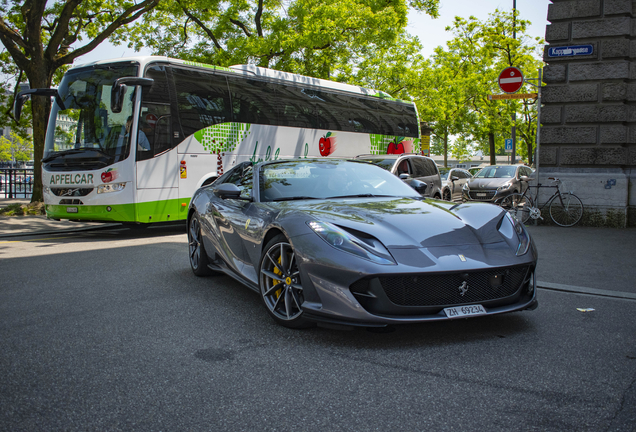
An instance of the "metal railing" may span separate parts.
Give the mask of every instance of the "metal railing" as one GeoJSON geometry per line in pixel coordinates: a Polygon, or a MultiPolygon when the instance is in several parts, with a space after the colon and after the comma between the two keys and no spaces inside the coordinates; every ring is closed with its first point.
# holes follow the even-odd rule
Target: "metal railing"
{"type": "Polygon", "coordinates": [[[30,198],[32,194],[34,174],[33,173],[33,169],[19,168],[4,168],[0,170],[0,197],[5,198],[30,198]]]}

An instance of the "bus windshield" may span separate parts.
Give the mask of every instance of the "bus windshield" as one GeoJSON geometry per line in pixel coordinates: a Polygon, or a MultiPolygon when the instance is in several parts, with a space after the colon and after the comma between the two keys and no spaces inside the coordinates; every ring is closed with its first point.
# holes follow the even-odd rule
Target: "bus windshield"
{"type": "Polygon", "coordinates": [[[68,155],[80,163],[86,163],[89,159],[102,164],[110,164],[125,159],[129,153],[129,135],[126,130],[127,119],[132,118],[135,88],[131,85],[127,87],[121,112],[116,114],[111,111],[111,91],[114,81],[120,77],[137,75],[137,66],[128,64],[84,68],[68,72],[61,81],[58,91],[64,105],[63,110],[55,101],[53,105],[47,132],[43,162],[53,162],[68,155]]]}

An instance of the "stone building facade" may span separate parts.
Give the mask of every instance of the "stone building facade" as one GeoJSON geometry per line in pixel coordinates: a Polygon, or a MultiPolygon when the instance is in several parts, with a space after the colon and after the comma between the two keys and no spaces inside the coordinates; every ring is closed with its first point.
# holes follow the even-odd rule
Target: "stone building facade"
{"type": "Polygon", "coordinates": [[[573,190],[582,200],[586,208],[583,223],[590,225],[623,226],[636,226],[636,84],[636,0],[551,0],[548,10],[548,24],[546,31],[543,78],[540,147],[540,178],[542,184],[550,184],[548,177],[557,177],[565,181],[567,189],[573,190]],[[571,51],[554,48],[585,46],[585,48],[571,51]]]}

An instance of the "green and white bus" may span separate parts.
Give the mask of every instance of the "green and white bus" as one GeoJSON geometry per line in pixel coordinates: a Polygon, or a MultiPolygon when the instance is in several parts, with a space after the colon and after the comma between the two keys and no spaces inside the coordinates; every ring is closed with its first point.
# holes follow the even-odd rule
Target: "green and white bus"
{"type": "Polygon", "coordinates": [[[139,224],[185,220],[190,199],[197,188],[211,182],[229,168],[240,162],[305,157],[351,157],[361,154],[421,152],[418,115],[414,103],[397,100],[384,93],[355,86],[247,65],[223,68],[157,56],[145,56],[100,61],[74,67],[66,72],[57,90],[32,89],[20,94],[19,104],[29,95],[55,96],[48,125],[42,168],[44,194],[47,216],[53,219],[108,221],[139,224]]]}

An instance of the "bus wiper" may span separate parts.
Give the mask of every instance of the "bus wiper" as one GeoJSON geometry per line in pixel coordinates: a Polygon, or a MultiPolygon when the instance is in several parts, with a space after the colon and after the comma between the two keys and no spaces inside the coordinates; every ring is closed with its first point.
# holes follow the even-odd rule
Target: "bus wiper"
{"type": "Polygon", "coordinates": [[[294,196],[292,197],[284,197],[276,198],[271,201],[276,202],[285,201],[302,200],[312,200],[319,199],[319,198],[307,196],[294,196]]]}
{"type": "Polygon", "coordinates": [[[374,197],[372,198],[381,197],[395,197],[392,195],[379,195],[367,193],[363,194],[356,194],[346,195],[336,196],[325,198],[326,199],[347,198],[361,198],[374,197]]]}
{"type": "Polygon", "coordinates": [[[53,160],[59,157],[74,154],[83,153],[87,151],[87,150],[91,150],[96,151],[106,156],[109,156],[109,154],[102,150],[97,148],[89,147],[82,147],[80,148],[76,148],[57,152],[47,157],[42,159],[42,162],[48,162],[53,160]]]}

